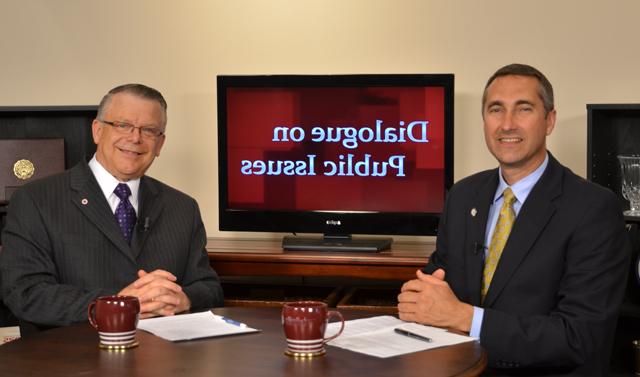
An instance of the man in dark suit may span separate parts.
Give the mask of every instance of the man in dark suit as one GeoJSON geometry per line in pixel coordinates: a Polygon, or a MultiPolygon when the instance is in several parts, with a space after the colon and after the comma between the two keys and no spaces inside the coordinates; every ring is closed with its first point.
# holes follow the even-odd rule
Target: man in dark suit
{"type": "Polygon", "coordinates": [[[450,190],[440,224],[436,249],[424,271],[417,271],[417,279],[405,283],[398,298],[400,319],[451,328],[476,336],[488,354],[490,372],[500,374],[559,375],[606,375],[617,315],[623,296],[629,262],[630,252],[619,201],[612,192],[582,179],[560,164],[546,149],[546,138],[553,130],[556,118],[551,85],[542,73],[530,66],[514,64],[501,68],[489,79],[484,92],[482,109],[486,145],[499,163],[499,168],[475,174],[460,181],[450,190]]]}
{"type": "Polygon", "coordinates": [[[66,172],[25,185],[12,196],[2,237],[4,243],[0,258],[0,272],[3,301],[23,323],[34,324],[38,327],[62,326],[87,320],[87,305],[101,295],[132,295],[140,298],[142,318],[171,315],[189,310],[196,311],[222,305],[222,290],[216,273],[211,269],[205,248],[206,236],[198,206],[194,199],[144,174],[160,152],[165,140],[166,102],[157,90],[138,84],[129,84],[114,88],[103,98],[91,130],[98,150],[88,164],[85,160],[66,172]]]}

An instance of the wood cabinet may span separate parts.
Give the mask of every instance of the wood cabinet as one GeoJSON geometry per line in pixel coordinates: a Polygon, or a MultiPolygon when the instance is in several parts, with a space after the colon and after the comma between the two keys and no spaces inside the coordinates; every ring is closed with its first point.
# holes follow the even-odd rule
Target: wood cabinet
{"type": "MultiPolygon", "coordinates": [[[[68,169],[86,157],[94,154],[96,147],[92,138],[91,125],[93,120],[96,116],[97,106],[23,106],[21,107],[0,107],[0,140],[7,142],[21,140],[32,141],[36,139],[59,139],[63,141],[63,155],[64,163],[61,167],[57,165],[56,170],[68,169]]],[[[4,175],[14,173],[5,170],[0,176],[0,223],[0,233],[4,227],[8,201],[15,187],[7,187],[2,178],[4,175]]],[[[0,155],[4,160],[0,161],[0,166],[6,169],[13,166],[15,160],[7,161],[6,146],[0,155]]],[[[37,166],[36,171],[45,171],[37,166]]],[[[39,172],[32,177],[36,179],[39,172]]],[[[51,162],[47,161],[46,165],[51,162]]]]}
{"type": "Polygon", "coordinates": [[[284,301],[299,299],[323,299],[333,306],[354,308],[379,309],[389,312],[395,311],[395,299],[403,282],[415,277],[415,272],[427,263],[429,255],[433,252],[435,245],[423,243],[393,243],[391,250],[374,253],[352,252],[331,252],[283,251],[279,240],[257,240],[211,239],[207,246],[211,265],[220,276],[228,305],[254,305],[258,306],[279,305],[284,301]]]}
{"type": "MultiPolygon", "coordinates": [[[[618,195],[623,208],[629,208],[628,203],[622,196],[621,187],[621,173],[617,156],[621,154],[635,154],[640,155],[640,104],[588,104],[587,143],[587,178],[592,181],[608,188],[618,195]]],[[[625,297],[620,313],[614,341],[611,363],[611,375],[626,375],[633,373],[634,359],[634,350],[631,342],[640,338],[640,288],[638,272],[638,268],[640,249],[640,234],[639,230],[640,218],[630,217],[625,217],[632,245],[632,255],[629,276],[625,289],[625,297]]]]}

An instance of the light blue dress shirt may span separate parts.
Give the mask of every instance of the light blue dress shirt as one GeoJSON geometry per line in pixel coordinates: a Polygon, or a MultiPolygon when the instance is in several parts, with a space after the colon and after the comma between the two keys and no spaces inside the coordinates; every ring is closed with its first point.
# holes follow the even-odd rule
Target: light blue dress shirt
{"type": "MultiPolygon", "coordinates": [[[[521,208],[531,191],[542,175],[547,167],[549,158],[547,153],[542,164],[529,175],[510,186],[504,180],[502,174],[502,169],[499,169],[499,183],[494,196],[494,199],[489,209],[487,224],[485,235],[484,251],[486,260],[488,252],[488,246],[495,228],[499,213],[503,203],[503,193],[506,188],[510,187],[516,199],[513,206],[517,218],[521,208]]],[[[484,313],[484,309],[479,307],[474,307],[474,312],[470,332],[470,336],[480,339],[480,334],[484,313]]]]}

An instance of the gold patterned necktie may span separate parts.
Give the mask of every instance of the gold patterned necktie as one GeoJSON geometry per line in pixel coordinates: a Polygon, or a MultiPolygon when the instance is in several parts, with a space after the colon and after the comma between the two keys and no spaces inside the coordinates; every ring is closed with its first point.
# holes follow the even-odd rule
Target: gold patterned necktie
{"type": "Polygon", "coordinates": [[[513,208],[513,204],[516,199],[510,188],[506,188],[503,193],[503,202],[495,228],[490,241],[489,249],[484,268],[481,292],[482,301],[484,300],[503,250],[506,243],[515,220],[515,212],[513,208]]]}

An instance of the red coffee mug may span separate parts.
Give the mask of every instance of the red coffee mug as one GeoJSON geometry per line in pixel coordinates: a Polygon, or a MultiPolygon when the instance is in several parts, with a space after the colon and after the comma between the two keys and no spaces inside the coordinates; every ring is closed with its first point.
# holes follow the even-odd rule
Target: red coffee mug
{"type": "Polygon", "coordinates": [[[125,349],[134,347],[138,345],[135,336],[140,310],[140,304],[138,298],[133,296],[103,296],[98,298],[89,305],[88,310],[88,318],[91,325],[99,332],[100,342],[100,347],[107,349],[125,349]]]}
{"type": "Polygon", "coordinates": [[[285,354],[297,357],[313,357],[325,354],[325,344],[340,335],[344,328],[344,319],[338,311],[329,311],[327,303],[314,301],[299,301],[284,304],[282,312],[282,321],[287,344],[285,354]],[[337,333],[329,337],[324,337],[328,319],[332,317],[337,317],[341,322],[341,328],[337,333]]]}

